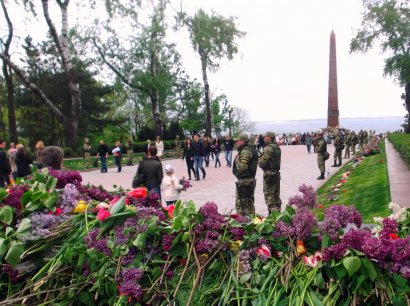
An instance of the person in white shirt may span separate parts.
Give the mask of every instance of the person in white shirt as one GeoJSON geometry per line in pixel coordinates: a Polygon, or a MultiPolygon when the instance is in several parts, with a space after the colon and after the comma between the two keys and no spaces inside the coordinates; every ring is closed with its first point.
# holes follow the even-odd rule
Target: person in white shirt
{"type": "Polygon", "coordinates": [[[163,153],[164,149],[164,145],[159,136],[157,136],[156,139],[155,145],[157,149],[157,157],[161,160],[163,153]]]}
{"type": "Polygon", "coordinates": [[[163,179],[161,185],[162,192],[163,198],[164,198],[167,205],[175,204],[178,199],[179,201],[179,191],[183,189],[183,187],[179,182],[178,178],[174,175],[174,168],[173,166],[169,164],[165,166],[165,172],[166,174],[163,179]]]}

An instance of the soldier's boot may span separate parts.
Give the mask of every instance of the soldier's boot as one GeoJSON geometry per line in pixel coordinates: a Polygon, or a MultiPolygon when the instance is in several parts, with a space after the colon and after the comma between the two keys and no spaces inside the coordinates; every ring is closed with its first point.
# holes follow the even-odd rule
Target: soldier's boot
{"type": "Polygon", "coordinates": [[[325,179],[324,174],[325,173],[321,173],[321,174],[317,179],[317,180],[321,180],[325,179]]]}
{"type": "Polygon", "coordinates": [[[338,167],[337,162],[336,164],[336,159],[334,159],[334,164],[330,167],[338,167]]]}

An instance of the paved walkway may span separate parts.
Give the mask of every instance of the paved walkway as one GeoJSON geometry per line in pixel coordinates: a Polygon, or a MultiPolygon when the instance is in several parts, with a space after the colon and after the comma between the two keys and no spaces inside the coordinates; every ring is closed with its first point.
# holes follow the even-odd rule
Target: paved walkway
{"type": "MultiPolygon", "coordinates": [[[[181,200],[192,200],[198,207],[209,201],[213,201],[218,204],[221,213],[226,213],[235,209],[235,178],[232,173],[232,168],[227,167],[223,153],[219,156],[223,166],[216,168],[214,166],[214,161],[211,160],[209,168],[205,168],[207,173],[205,180],[195,181],[191,181],[193,186],[185,192],[181,193],[181,200]]],[[[308,154],[305,145],[296,145],[292,146],[281,146],[282,153],[281,176],[281,198],[284,206],[290,197],[298,193],[298,186],[305,184],[313,186],[316,190],[327,180],[317,180],[317,176],[320,174],[317,165],[316,154],[308,154]]],[[[121,186],[126,189],[131,188],[132,179],[138,166],[123,166],[122,172],[117,173],[115,168],[110,168],[107,173],[103,174],[98,171],[83,172],[82,177],[85,184],[88,182],[95,185],[103,185],[107,190],[112,190],[114,185],[121,186]]],[[[262,215],[267,215],[267,210],[263,195],[262,176],[262,171],[258,168],[256,176],[257,181],[255,193],[255,204],[256,212],[262,215]]],[[[175,174],[178,178],[187,177],[186,163],[180,159],[163,160],[163,166],[171,164],[176,168],[175,174]]],[[[331,155],[330,159],[326,163],[326,179],[335,173],[339,168],[330,167],[333,162],[333,153],[334,149],[333,145],[329,145],[328,148],[331,155]]],[[[343,164],[348,160],[343,159],[343,164]]]]}
{"type": "Polygon", "coordinates": [[[409,169],[400,156],[400,155],[394,148],[391,142],[386,139],[385,144],[387,159],[389,178],[391,196],[391,200],[395,202],[404,207],[410,208],[410,198],[409,194],[410,182],[410,171],[409,169]]]}

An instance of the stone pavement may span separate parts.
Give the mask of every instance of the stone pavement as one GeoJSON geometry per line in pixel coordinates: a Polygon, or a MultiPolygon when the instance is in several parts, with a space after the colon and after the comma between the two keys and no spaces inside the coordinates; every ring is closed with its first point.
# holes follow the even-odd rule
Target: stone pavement
{"type": "Polygon", "coordinates": [[[385,144],[389,177],[390,190],[391,194],[391,201],[395,202],[404,207],[410,208],[410,198],[409,194],[410,182],[410,173],[409,169],[400,156],[400,155],[394,148],[391,142],[386,139],[385,144]]]}
{"type": "MultiPolygon", "coordinates": [[[[317,165],[316,154],[308,154],[305,145],[296,145],[292,146],[281,146],[282,153],[281,170],[281,189],[282,209],[290,197],[298,193],[298,186],[304,184],[311,185],[315,189],[319,188],[322,184],[340,168],[329,167],[333,164],[333,159],[334,145],[328,145],[328,150],[331,156],[326,162],[326,180],[316,180],[317,176],[320,174],[317,165]]],[[[205,180],[195,181],[191,181],[192,187],[185,192],[181,193],[181,200],[192,200],[198,207],[209,201],[217,202],[220,213],[227,213],[235,208],[235,178],[232,173],[232,168],[227,167],[223,152],[220,156],[222,167],[214,168],[214,161],[211,159],[209,167],[205,168],[207,173],[205,180]]],[[[117,173],[115,168],[109,168],[107,173],[101,173],[97,171],[82,172],[83,181],[84,185],[88,182],[95,185],[101,185],[110,190],[114,190],[113,185],[121,186],[127,189],[131,188],[132,179],[138,166],[123,166],[122,172],[117,173]]],[[[256,212],[262,215],[267,215],[267,210],[264,199],[262,177],[263,173],[259,167],[256,176],[257,181],[255,193],[255,204],[256,212]]],[[[180,159],[163,160],[163,167],[168,164],[172,164],[175,168],[175,174],[178,178],[187,177],[187,172],[186,163],[180,159]]],[[[343,165],[348,160],[343,159],[343,165]]]]}

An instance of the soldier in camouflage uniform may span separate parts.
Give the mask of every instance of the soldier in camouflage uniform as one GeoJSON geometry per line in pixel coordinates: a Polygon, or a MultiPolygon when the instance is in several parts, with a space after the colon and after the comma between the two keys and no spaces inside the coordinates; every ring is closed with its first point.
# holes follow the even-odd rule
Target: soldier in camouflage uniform
{"type": "Polygon", "coordinates": [[[256,183],[255,177],[257,168],[258,156],[257,149],[253,146],[249,146],[249,140],[248,136],[244,134],[240,134],[236,140],[236,144],[238,152],[233,164],[233,173],[238,180],[236,183],[236,200],[235,204],[237,213],[241,215],[255,215],[254,194],[256,183]]]}
{"type": "Polygon", "coordinates": [[[334,164],[330,167],[340,167],[342,163],[342,159],[343,143],[341,136],[339,131],[336,131],[335,134],[334,147],[335,145],[334,160],[334,164]],[[338,164],[337,162],[338,159],[338,164]]]}
{"type": "Polygon", "coordinates": [[[358,135],[359,143],[359,148],[361,149],[363,147],[364,141],[364,135],[363,130],[360,130],[358,135]]]}
{"type": "Polygon", "coordinates": [[[354,156],[355,152],[356,146],[358,143],[358,138],[355,132],[356,131],[352,131],[351,133],[352,143],[352,153],[354,156]]]}
{"type": "Polygon", "coordinates": [[[263,178],[263,190],[265,199],[268,209],[269,213],[273,211],[280,211],[282,202],[280,198],[280,174],[281,154],[281,150],[275,141],[275,133],[271,132],[267,132],[264,138],[265,146],[262,154],[260,158],[258,164],[260,168],[264,171],[263,178]]]}
{"type": "Polygon", "coordinates": [[[352,137],[350,133],[348,133],[345,138],[345,143],[344,141],[345,147],[345,151],[344,158],[347,159],[345,158],[350,158],[350,149],[352,142],[352,137]]]}
{"type": "Polygon", "coordinates": [[[324,173],[325,175],[325,162],[324,155],[326,151],[327,153],[327,146],[326,142],[323,137],[323,133],[320,132],[316,134],[318,146],[317,144],[317,161],[320,172],[320,176],[316,179],[321,180],[325,178],[324,173]]]}
{"type": "Polygon", "coordinates": [[[368,132],[365,130],[363,133],[363,145],[366,145],[368,142],[368,132]]]}

